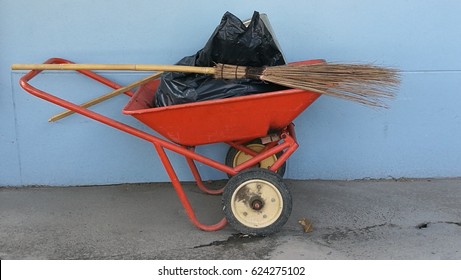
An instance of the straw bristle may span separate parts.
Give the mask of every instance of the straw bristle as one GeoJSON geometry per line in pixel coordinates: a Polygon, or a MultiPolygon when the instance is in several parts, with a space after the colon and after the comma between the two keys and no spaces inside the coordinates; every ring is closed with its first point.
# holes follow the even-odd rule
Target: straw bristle
{"type": "Polygon", "coordinates": [[[303,89],[347,99],[368,105],[382,107],[386,107],[383,99],[393,98],[400,81],[399,75],[397,70],[368,64],[327,64],[297,65],[288,65],[271,67],[267,67],[259,79],[293,88],[303,89]]]}
{"type": "Polygon", "coordinates": [[[276,66],[252,69],[251,66],[247,69],[231,67],[216,68],[216,72],[222,78],[240,78],[243,72],[247,73],[246,77],[265,81],[292,88],[301,89],[334,96],[373,106],[382,107],[387,107],[383,99],[393,98],[399,84],[400,79],[398,70],[369,64],[349,64],[327,63],[320,63],[318,64],[288,65],[276,66]]]}

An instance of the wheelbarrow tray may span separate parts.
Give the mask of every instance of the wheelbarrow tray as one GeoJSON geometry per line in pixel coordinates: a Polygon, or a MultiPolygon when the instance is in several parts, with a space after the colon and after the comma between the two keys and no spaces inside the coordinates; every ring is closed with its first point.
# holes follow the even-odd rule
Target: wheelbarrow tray
{"type": "Polygon", "coordinates": [[[153,107],[154,95],[160,81],[155,80],[140,87],[131,98],[122,111],[124,114],[131,115],[163,136],[172,141],[185,146],[194,146],[212,143],[232,141],[247,140],[263,137],[274,131],[278,131],[288,126],[298,115],[318,98],[320,94],[309,91],[293,89],[262,93],[245,96],[205,101],[162,107],[153,107]]]}

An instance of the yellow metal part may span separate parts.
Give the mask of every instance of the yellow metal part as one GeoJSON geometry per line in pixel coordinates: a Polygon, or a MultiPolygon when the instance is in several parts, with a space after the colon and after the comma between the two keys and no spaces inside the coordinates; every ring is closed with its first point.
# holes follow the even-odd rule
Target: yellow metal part
{"type": "MultiPolygon", "coordinates": [[[[234,167],[247,161],[254,157],[241,151],[238,151],[235,156],[233,162],[233,167],[234,167]]],[[[275,163],[277,159],[277,155],[273,155],[259,162],[259,166],[257,167],[268,169],[275,163]]],[[[265,145],[256,143],[252,143],[245,146],[255,152],[260,153],[265,147],[265,145]]]]}

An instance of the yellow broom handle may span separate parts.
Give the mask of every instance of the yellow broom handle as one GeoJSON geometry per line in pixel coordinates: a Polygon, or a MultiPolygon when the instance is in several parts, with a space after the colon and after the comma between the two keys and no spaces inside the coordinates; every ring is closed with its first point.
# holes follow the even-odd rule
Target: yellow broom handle
{"type": "Polygon", "coordinates": [[[141,64],[140,64],[12,64],[12,70],[116,70],[139,71],[152,71],[175,72],[179,72],[192,73],[213,75],[215,72],[215,67],[198,67],[192,66],[170,65],[141,64]]]}
{"type": "MultiPolygon", "coordinates": [[[[159,72],[157,73],[132,83],[128,85],[115,90],[111,92],[90,100],[84,103],[80,104],[81,107],[87,108],[94,105],[102,102],[109,99],[122,93],[130,90],[135,87],[139,86],[152,80],[157,79],[161,76],[163,72],[159,72]]],[[[52,122],[53,122],[61,119],[71,115],[75,112],[74,111],[68,110],[67,110],[53,116],[47,121],[52,122]]]]}

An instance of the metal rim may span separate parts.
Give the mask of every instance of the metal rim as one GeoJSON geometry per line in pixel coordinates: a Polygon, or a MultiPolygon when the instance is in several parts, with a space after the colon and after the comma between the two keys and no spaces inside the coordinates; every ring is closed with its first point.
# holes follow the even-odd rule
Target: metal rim
{"type": "Polygon", "coordinates": [[[244,225],[251,228],[264,228],[276,222],[282,214],[283,206],[283,199],[279,190],[270,182],[260,179],[254,179],[245,182],[238,186],[232,195],[231,202],[231,210],[237,220],[244,225]]]}
{"type": "MultiPolygon", "coordinates": [[[[237,151],[237,152],[233,160],[233,167],[235,167],[253,158],[253,156],[247,154],[241,151],[237,151]]],[[[259,162],[258,167],[268,169],[277,161],[277,157],[275,154],[259,162]]],[[[258,153],[259,153],[265,149],[265,145],[256,143],[254,143],[246,145],[246,147],[258,153]]]]}

